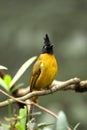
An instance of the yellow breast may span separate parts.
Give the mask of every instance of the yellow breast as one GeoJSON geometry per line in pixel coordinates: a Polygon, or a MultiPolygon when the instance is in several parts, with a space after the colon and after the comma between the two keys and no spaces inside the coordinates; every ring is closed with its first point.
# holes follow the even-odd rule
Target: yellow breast
{"type": "Polygon", "coordinates": [[[33,89],[31,90],[36,90],[47,89],[54,79],[56,75],[58,68],[57,62],[54,55],[45,53],[46,54],[41,54],[37,61],[36,62],[33,68],[33,70],[30,82],[30,87],[33,89]]]}

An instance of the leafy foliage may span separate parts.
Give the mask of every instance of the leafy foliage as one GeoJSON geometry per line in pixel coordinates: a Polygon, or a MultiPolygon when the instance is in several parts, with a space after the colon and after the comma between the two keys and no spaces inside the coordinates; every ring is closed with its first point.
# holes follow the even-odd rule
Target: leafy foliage
{"type": "Polygon", "coordinates": [[[8,68],[4,66],[0,65],[0,70],[7,70],[8,68]]]}
{"type": "Polygon", "coordinates": [[[0,78],[0,86],[8,92],[8,87],[2,78],[0,78]]]}
{"type": "Polygon", "coordinates": [[[20,120],[18,120],[15,126],[18,130],[25,130],[26,129],[26,125],[27,115],[27,109],[25,105],[24,108],[23,108],[19,110],[19,114],[20,120]]]}
{"type": "Polygon", "coordinates": [[[15,84],[24,73],[34,61],[37,57],[35,56],[31,58],[24,63],[19,69],[13,78],[11,83],[10,86],[11,87],[15,84]]]}
{"type": "MultiPolygon", "coordinates": [[[[10,75],[6,75],[5,74],[4,79],[0,78],[0,86],[5,89],[8,93],[10,93],[14,91],[23,85],[24,84],[20,84],[14,87],[12,88],[14,89],[11,89],[14,84],[20,79],[18,78],[22,78],[21,77],[24,73],[34,61],[37,57],[35,56],[31,58],[24,63],[19,69],[13,78],[12,80],[12,77],[10,75]]],[[[1,69],[6,69],[6,67],[2,66],[0,66],[1,69]]]]}
{"type": "Polygon", "coordinates": [[[53,123],[38,123],[40,124],[36,123],[35,119],[33,119],[31,120],[27,123],[28,129],[29,130],[42,130],[50,126],[53,126],[55,124],[53,123]]]}
{"type": "Polygon", "coordinates": [[[77,123],[73,130],[77,130],[77,129],[80,124],[79,122],[78,125],[77,123]]]}
{"type": "Polygon", "coordinates": [[[68,130],[68,125],[69,127],[68,123],[65,113],[62,111],[61,110],[58,114],[58,118],[56,124],[56,130],[68,130]]]}

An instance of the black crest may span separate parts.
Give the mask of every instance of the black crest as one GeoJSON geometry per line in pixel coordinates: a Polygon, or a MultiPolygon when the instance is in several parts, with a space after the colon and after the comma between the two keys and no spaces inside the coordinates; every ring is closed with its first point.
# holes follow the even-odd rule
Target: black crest
{"type": "Polygon", "coordinates": [[[51,44],[51,42],[48,36],[48,34],[46,34],[44,40],[44,44],[45,44],[42,49],[42,53],[46,53],[53,54],[53,44],[51,44]]]}

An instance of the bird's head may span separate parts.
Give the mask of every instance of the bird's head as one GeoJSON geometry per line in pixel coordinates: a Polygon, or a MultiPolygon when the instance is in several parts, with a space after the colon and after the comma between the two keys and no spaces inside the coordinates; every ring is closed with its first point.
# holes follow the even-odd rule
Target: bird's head
{"type": "Polygon", "coordinates": [[[48,35],[46,33],[44,40],[44,45],[42,49],[42,53],[54,54],[53,53],[53,44],[51,44],[51,40],[50,42],[48,35]]]}

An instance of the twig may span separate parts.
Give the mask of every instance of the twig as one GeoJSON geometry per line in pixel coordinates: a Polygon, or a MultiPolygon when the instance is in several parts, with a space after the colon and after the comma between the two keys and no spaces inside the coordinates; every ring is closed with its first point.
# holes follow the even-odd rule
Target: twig
{"type": "Polygon", "coordinates": [[[22,101],[17,98],[15,98],[12,96],[11,96],[2,90],[0,90],[0,92],[4,94],[4,95],[10,97],[8,98],[12,98],[9,100],[13,102],[17,102],[27,105],[31,105],[32,104],[42,110],[46,112],[52,116],[56,118],[58,118],[58,116],[51,111],[41,106],[40,105],[33,102],[26,102],[22,101]]]}
{"type": "Polygon", "coordinates": [[[58,118],[58,116],[51,111],[41,106],[40,105],[33,102],[31,102],[33,105],[46,112],[52,116],[56,118],[58,118]]]}
{"type": "Polygon", "coordinates": [[[8,94],[2,90],[0,88],[0,92],[6,96],[10,98],[10,99],[4,101],[0,103],[0,107],[1,107],[5,106],[9,104],[9,101],[11,103],[15,102],[19,102],[25,104],[24,102],[19,99],[12,96],[8,94]]]}

